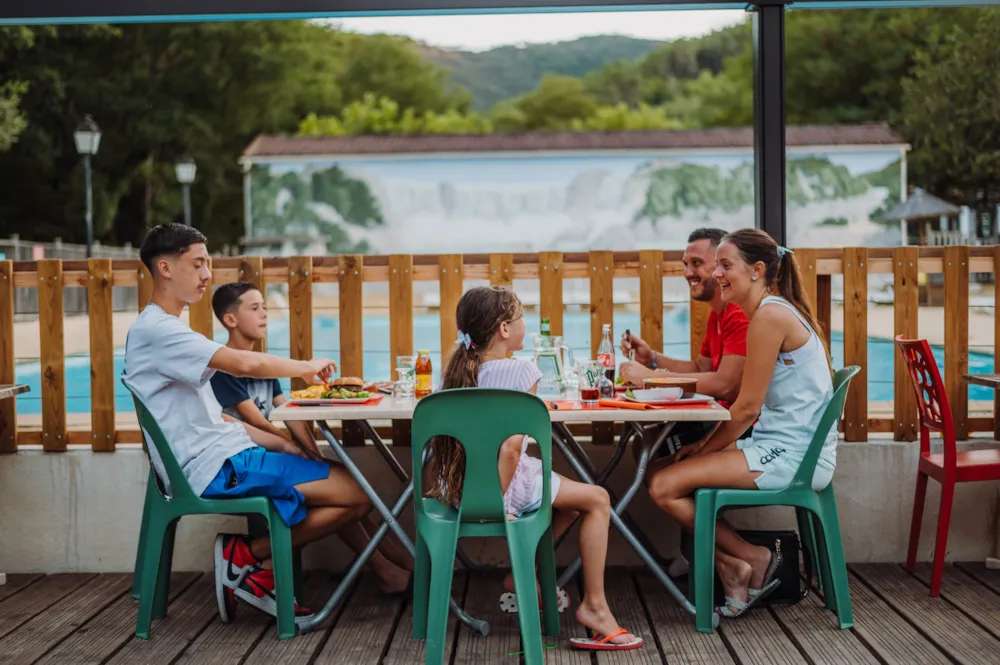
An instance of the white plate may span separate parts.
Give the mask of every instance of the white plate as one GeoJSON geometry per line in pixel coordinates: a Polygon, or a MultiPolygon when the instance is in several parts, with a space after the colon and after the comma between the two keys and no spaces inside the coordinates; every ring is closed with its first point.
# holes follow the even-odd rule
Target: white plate
{"type": "Polygon", "coordinates": [[[352,405],[363,404],[373,400],[375,397],[368,397],[364,398],[352,398],[324,399],[320,398],[316,399],[304,399],[290,400],[287,405],[292,405],[304,407],[309,406],[323,406],[352,405]]]}
{"type": "Polygon", "coordinates": [[[667,388],[641,389],[632,391],[635,400],[644,403],[657,403],[672,402],[681,398],[683,394],[683,389],[679,387],[669,387],[667,388]]]}
{"type": "MultiPolygon", "coordinates": [[[[705,395],[697,394],[689,398],[682,398],[670,400],[656,401],[650,401],[642,402],[653,406],[672,405],[678,404],[685,405],[689,405],[709,403],[715,399],[705,395]]],[[[640,400],[632,398],[622,394],[622,399],[628,401],[639,402],[640,400]]]]}

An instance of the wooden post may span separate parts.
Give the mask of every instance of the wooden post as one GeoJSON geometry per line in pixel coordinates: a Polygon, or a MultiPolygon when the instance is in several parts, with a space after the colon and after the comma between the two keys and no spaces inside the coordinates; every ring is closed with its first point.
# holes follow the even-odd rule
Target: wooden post
{"type": "Polygon", "coordinates": [[[138,311],[142,312],[151,299],[153,291],[153,280],[151,274],[144,264],[140,263],[137,272],[138,311]]]}
{"type": "Polygon", "coordinates": [[[817,278],[816,251],[813,249],[796,249],[794,254],[804,288],[806,299],[815,314],[817,311],[817,278]]]}
{"type": "MultiPolygon", "coordinates": [[[[0,263],[0,385],[13,385],[15,381],[14,317],[14,282],[13,261],[3,259],[0,263]]],[[[0,453],[17,452],[17,432],[16,399],[0,400],[0,453]]]]}
{"type": "MultiPolygon", "coordinates": [[[[266,303],[267,297],[266,284],[264,278],[262,257],[256,256],[254,257],[242,257],[240,261],[238,270],[239,276],[239,281],[253,283],[262,294],[266,303]]],[[[267,338],[254,342],[254,351],[262,352],[266,352],[267,348],[267,338]]]]}
{"type": "MultiPolygon", "coordinates": [[[[998,353],[996,348],[1000,343],[1000,315],[996,314],[1000,311],[1000,276],[1000,246],[996,246],[994,250],[993,262],[994,286],[994,373],[1000,373],[1000,353],[998,353]]],[[[994,438],[1000,441],[1000,391],[995,391],[994,406],[994,438]]],[[[0,363],[4,356],[0,355],[0,363]]],[[[2,317],[2,311],[0,311],[0,317],[2,317]]]]}
{"type": "MultiPolygon", "coordinates": [[[[215,325],[212,305],[213,285],[213,279],[210,277],[205,293],[200,300],[189,304],[189,323],[192,330],[200,333],[209,339],[214,339],[214,329],[215,325]]],[[[211,270],[211,258],[209,258],[209,270],[211,270]]]]}
{"type": "Polygon", "coordinates": [[[114,452],[116,443],[114,384],[113,289],[112,260],[105,258],[91,258],[88,262],[88,310],[90,341],[91,411],[91,446],[94,451],[114,452]]]}
{"type": "Polygon", "coordinates": [[[663,254],[661,250],[641,250],[639,254],[640,304],[640,335],[654,351],[663,351],[663,276],[662,272],[663,254]]]}
{"type": "Polygon", "coordinates": [[[512,287],[513,283],[513,254],[490,254],[489,258],[490,264],[490,283],[493,285],[512,287]]]}
{"type": "MultiPolygon", "coordinates": [[[[590,283],[591,354],[595,358],[602,339],[602,329],[604,324],[613,324],[614,305],[613,298],[614,254],[610,251],[591,251],[589,255],[590,283]]],[[[597,444],[613,444],[614,434],[613,423],[592,423],[592,443],[597,444]]],[[[615,332],[612,326],[612,341],[615,337],[615,332]]],[[[616,362],[616,356],[612,356],[612,362],[616,362]]]]}
{"type": "Polygon", "coordinates": [[[843,261],[844,281],[844,366],[857,365],[862,369],[851,383],[845,407],[844,420],[845,441],[867,441],[868,394],[867,321],[867,248],[845,248],[843,261]]]}
{"type": "MultiPolygon", "coordinates": [[[[363,349],[363,255],[340,255],[338,259],[338,299],[340,331],[340,366],[341,376],[351,376],[364,377],[363,349]]],[[[364,434],[358,423],[351,421],[344,421],[342,431],[343,442],[345,446],[364,445],[364,434]]]]}
{"type": "MultiPolygon", "coordinates": [[[[915,247],[898,247],[893,250],[894,295],[894,336],[902,335],[907,339],[915,339],[918,335],[918,269],[919,249],[915,247]]],[[[918,435],[918,414],[916,396],[905,361],[898,347],[894,343],[894,439],[898,441],[915,441],[918,435]]]]}
{"type": "Polygon", "coordinates": [[[832,275],[825,275],[817,274],[816,303],[816,317],[822,329],[819,333],[824,336],[828,349],[831,345],[832,289],[832,275]]]}
{"type": "MultiPolygon", "coordinates": [[[[312,257],[290,257],[288,271],[290,359],[309,360],[314,356],[313,347],[313,322],[312,257]]],[[[304,379],[292,378],[292,389],[302,389],[306,387],[304,379]]]]}
{"type": "Polygon", "coordinates": [[[690,328],[690,359],[694,362],[700,355],[707,328],[707,323],[712,311],[709,303],[697,301],[689,296],[690,328]]]}
{"type": "Polygon", "coordinates": [[[550,323],[550,331],[553,336],[563,336],[563,295],[562,270],[563,256],[561,252],[540,252],[539,259],[540,317],[548,318],[550,323]]]}
{"type": "MultiPolygon", "coordinates": [[[[391,362],[395,363],[397,355],[414,355],[413,340],[413,258],[409,255],[389,255],[389,272],[390,348],[391,362]]],[[[393,421],[393,429],[392,444],[400,446],[409,446],[411,437],[410,421],[393,421]]]]}
{"type": "Polygon", "coordinates": [[[968,371],[968,361],[969,341],[968,333],[969,313],[969,248],[965,246],[946,246],[944,258],[944,271],[945,359],[945,386],[952,412],[957,438],[961,440],[967,439],[969,431],[968,416],[968,385],[963,377],[968,371]]]}
{"type": "Polygon", "coordinates": [[[463,256],[459,254],[439,255],[440,328],[442,373],[454,350],[457,337],[456,310],[458,302],[463,294],[464,284],[464,277],[463,256]]]}
{"type": "Polygon", "coordinates": [[[42,406],[42,444],[45,451],[64,451],[67,444],[64,333],[63,281],[61,259],[45,259],[37,262],[42,406]]]}

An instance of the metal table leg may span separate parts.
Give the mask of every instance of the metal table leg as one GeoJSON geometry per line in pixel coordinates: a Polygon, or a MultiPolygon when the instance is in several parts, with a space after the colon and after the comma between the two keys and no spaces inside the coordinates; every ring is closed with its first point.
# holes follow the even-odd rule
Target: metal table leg
{"type": "MultiPolygon", "coordinates": [[[[641,484],[650,458],[665,441],[673,426],[667,425],[651,445],[648,438],[644,437],[634,480],[625,494],[615,505],[611,515],[611,522],[653,573],[681,606],[690,614],[695,615],[695,607],[678,588],[620,517],[641,484]]],[[[564,423],[553,423],[554,433],[553,439],[574,471],[583,482],[594,484],[594,480],[581,463],[571,452],[571,445],[567,442],[573,438],[564,423]]],[[[582,561],[578,557],[557,581],[561,587],[576,573],[582,561]]]]}
{"type": "MultiPolygon", "coordinates": [[[[301,623],[298,630],[301,635],[314,629],[325,621],[353,584],[358,575],[390,528],[392,529],[410,555],[415,556],[414,546],[396,519],[411,498],[413,491],[412,481],[408,480],[406,486],[391,510],[384,503],[347,453],[325,421],[318,421],[318,427],[332,449],[371,501],[373,506],[382,515],[383,521],[367,546],[355,559],[347,573],[323,608],[311,619],[301,623]]],[[[458,619],[484,636],[489,633],[488,623],[469,616],[450,598],[450,609],[458,619]]]]}
{"type": "MultiPolygon", "coordinates": [[[[376,431],[368,421],[357,421],[363,431],[398,478],[404,483],[410,482],[410,476],[389,449],[376,431]]],[[[475,572],[486,572],[491,569],[483,564],[478,564],[471,560],[465,552],[459,547],[456,554],[459,561],[469,570],[475,572]]],[[[427,447],[424,452],[429,452],[431,448],[427,447]]],[[[427,455],[423,458],[426,463],[427,455]]]]}

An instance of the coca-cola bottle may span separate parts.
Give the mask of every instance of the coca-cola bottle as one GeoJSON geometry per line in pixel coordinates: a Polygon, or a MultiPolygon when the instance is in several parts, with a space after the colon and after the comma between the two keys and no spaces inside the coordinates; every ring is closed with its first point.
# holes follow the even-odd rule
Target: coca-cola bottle
{"type": "Polygon", "coordinates": [[[611,324],[603,324],[602,339],[597,351],[597,361],[603,365],[605,369],[605,375],[613,384],[615,377],[615,353],[611,337],[611,324]]]}

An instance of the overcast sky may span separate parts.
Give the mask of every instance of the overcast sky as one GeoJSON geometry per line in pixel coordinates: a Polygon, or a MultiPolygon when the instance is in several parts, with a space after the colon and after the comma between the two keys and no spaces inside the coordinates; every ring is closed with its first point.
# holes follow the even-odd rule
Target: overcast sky
{"type": "Polygon", "coordinates": [[[355,32],[405,35],[436,46],[480,51],[503,45],[564,41],[590,35],[617,34],[657,40],[667,40],[700,35],[744,20],[746,13],[740,10],[708,10],[702,11],[623,12],[603,13],[511,14],[488,15],[384,17],[331,19],[333,23],[355,32]]]}

